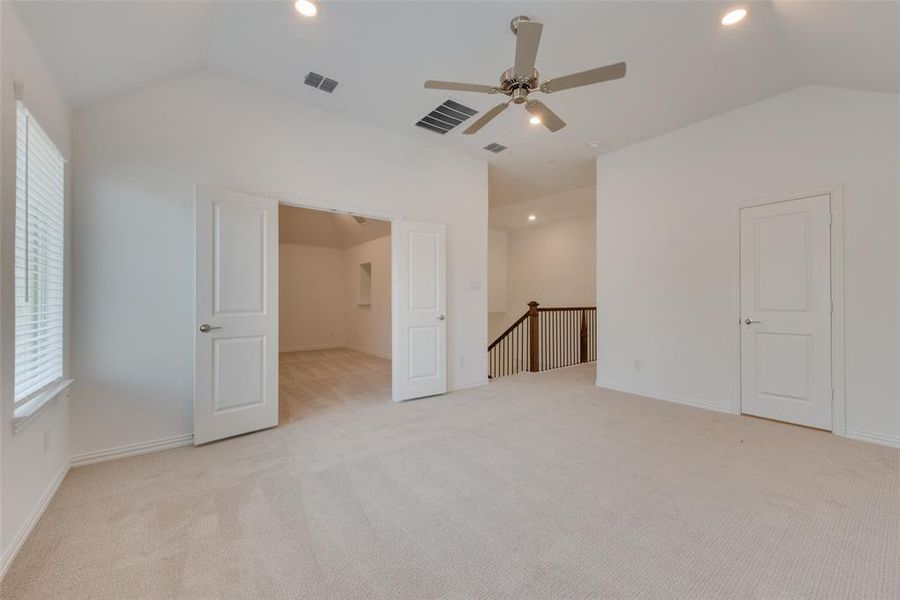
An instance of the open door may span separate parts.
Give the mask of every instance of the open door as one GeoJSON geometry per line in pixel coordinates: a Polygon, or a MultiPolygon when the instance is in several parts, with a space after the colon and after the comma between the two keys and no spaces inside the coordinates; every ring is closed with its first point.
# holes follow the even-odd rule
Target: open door
{"type": "Polygon", "coordinates": [[[445,229],[443,225],[398,220],[392,224],[393,282],[393,333],[392,392],[394,401],[399,401],[447,393],[446,322],[446,278],[445,229]]]}
{"type": "Polygon", "coordinates": [[[198,185],[195,200],[195,302],[194,445],[278,425],[277,265],[278,223],[278,205],[276,200],[198,185]]]}

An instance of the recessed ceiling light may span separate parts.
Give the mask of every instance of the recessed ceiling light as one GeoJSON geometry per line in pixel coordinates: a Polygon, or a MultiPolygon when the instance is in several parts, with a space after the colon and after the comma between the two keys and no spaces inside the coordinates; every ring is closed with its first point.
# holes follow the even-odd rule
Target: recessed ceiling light
{"type": "Polygon", "coordinates": [[[597,148],[601,146],[601,143],[598,141],[592,141],[588,143],[588,146],[591,148],[597,148]]]}
{"type": "Polygon", "coordinates": [[[748,12],[746,8],[739,8],[731,11],[724,15],[721,20],[721,24],[725,26],[731,26],[736,24],[743,20],[747,16],[748,12]]]}
{"type": "Polygon", "coordinates": [[[535,221],[536,219],[536,215],[532,214],[528,216],[528,220],[531,221],[535,221]]]}
{"type": "Polygon", "coordinates": [[[529,122],[533,125],[537,125],[541,123],[541,119],[540,118],[536,116],[532,116],[529,120],[529,122]]]}
{"type": "Polygon", "coordinates": [[[295,0],[294,6],[298,13],[306,17],[314,17],[318,14],[319,10],[318,2],[315,0],[295,0]]]}

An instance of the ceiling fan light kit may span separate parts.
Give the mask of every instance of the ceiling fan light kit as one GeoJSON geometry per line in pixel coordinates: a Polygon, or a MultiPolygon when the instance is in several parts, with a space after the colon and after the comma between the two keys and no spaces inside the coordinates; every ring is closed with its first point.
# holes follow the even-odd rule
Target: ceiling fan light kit
{"type": "Polygon", "coordinates": [[[626,64],[622,62],[540,82],[538,72],[535,66],[543,25],[524,16],[516,16],[510,23],[510,28],[517,38],[514,66],[502,73],[499,86],[428,80],[423,86],[428,89],[435,89],[506,95],[508,100],[490,109],[464,131],[464,135],[474,134],[505,110],[511,104],[524,104],[526,111],[536,118],[551,132],[556,132],[566,126],[565,122],[541,101],[528,98],[530,94],[539,92],[548,94],[574,88],[623,78],[626,73],[626,64]]]}

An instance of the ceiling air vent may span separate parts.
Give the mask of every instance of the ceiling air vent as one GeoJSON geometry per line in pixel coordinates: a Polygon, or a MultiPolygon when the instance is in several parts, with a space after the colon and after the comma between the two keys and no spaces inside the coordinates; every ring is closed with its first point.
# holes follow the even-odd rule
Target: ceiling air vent
{"type": "Polygon", "coordinates": [[[453,129],[477,113],[478,111],[458,103],[451,100],[447,100],[418,121],[415,125],[442,135],[453,129]]]}
{"type": "Polygon", "coordinates": [[[338,82],[314,72],[309,72],[304,79],[305,84],[331,94],[337,86],[338,82]]]}
{"type": "Polygon", "coordinates": [[[484,147],[484,149],[490,152],[497,154],[507,149],[507,146],[502,145],[498,143],[492,143],[484,147]]]}

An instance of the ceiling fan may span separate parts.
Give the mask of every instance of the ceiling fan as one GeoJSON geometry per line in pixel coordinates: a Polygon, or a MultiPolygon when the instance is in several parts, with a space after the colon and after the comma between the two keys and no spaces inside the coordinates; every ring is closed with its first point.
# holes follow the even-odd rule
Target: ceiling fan
{"type": "Polygon", "coordinates": [[[626,63],[621,62],[552,79],[539,83],[539,75],[535,65],[543,25],[524,16],[518,16],[511,21],[510,26],[517,38],[514,66],[502,73],[499,86],[428,80],[424,83],[425,88],[493,94],[499,93],[511,98],[487,111],[463,132],[466,136],[474,134],[505,110],[510,103],[525,104],[525,108],[553,133],[567,126],[563,120],[539,100],[529,99],[529,94],[535,92],[551,93],[622,78],[626,75],[626,63]]]}

